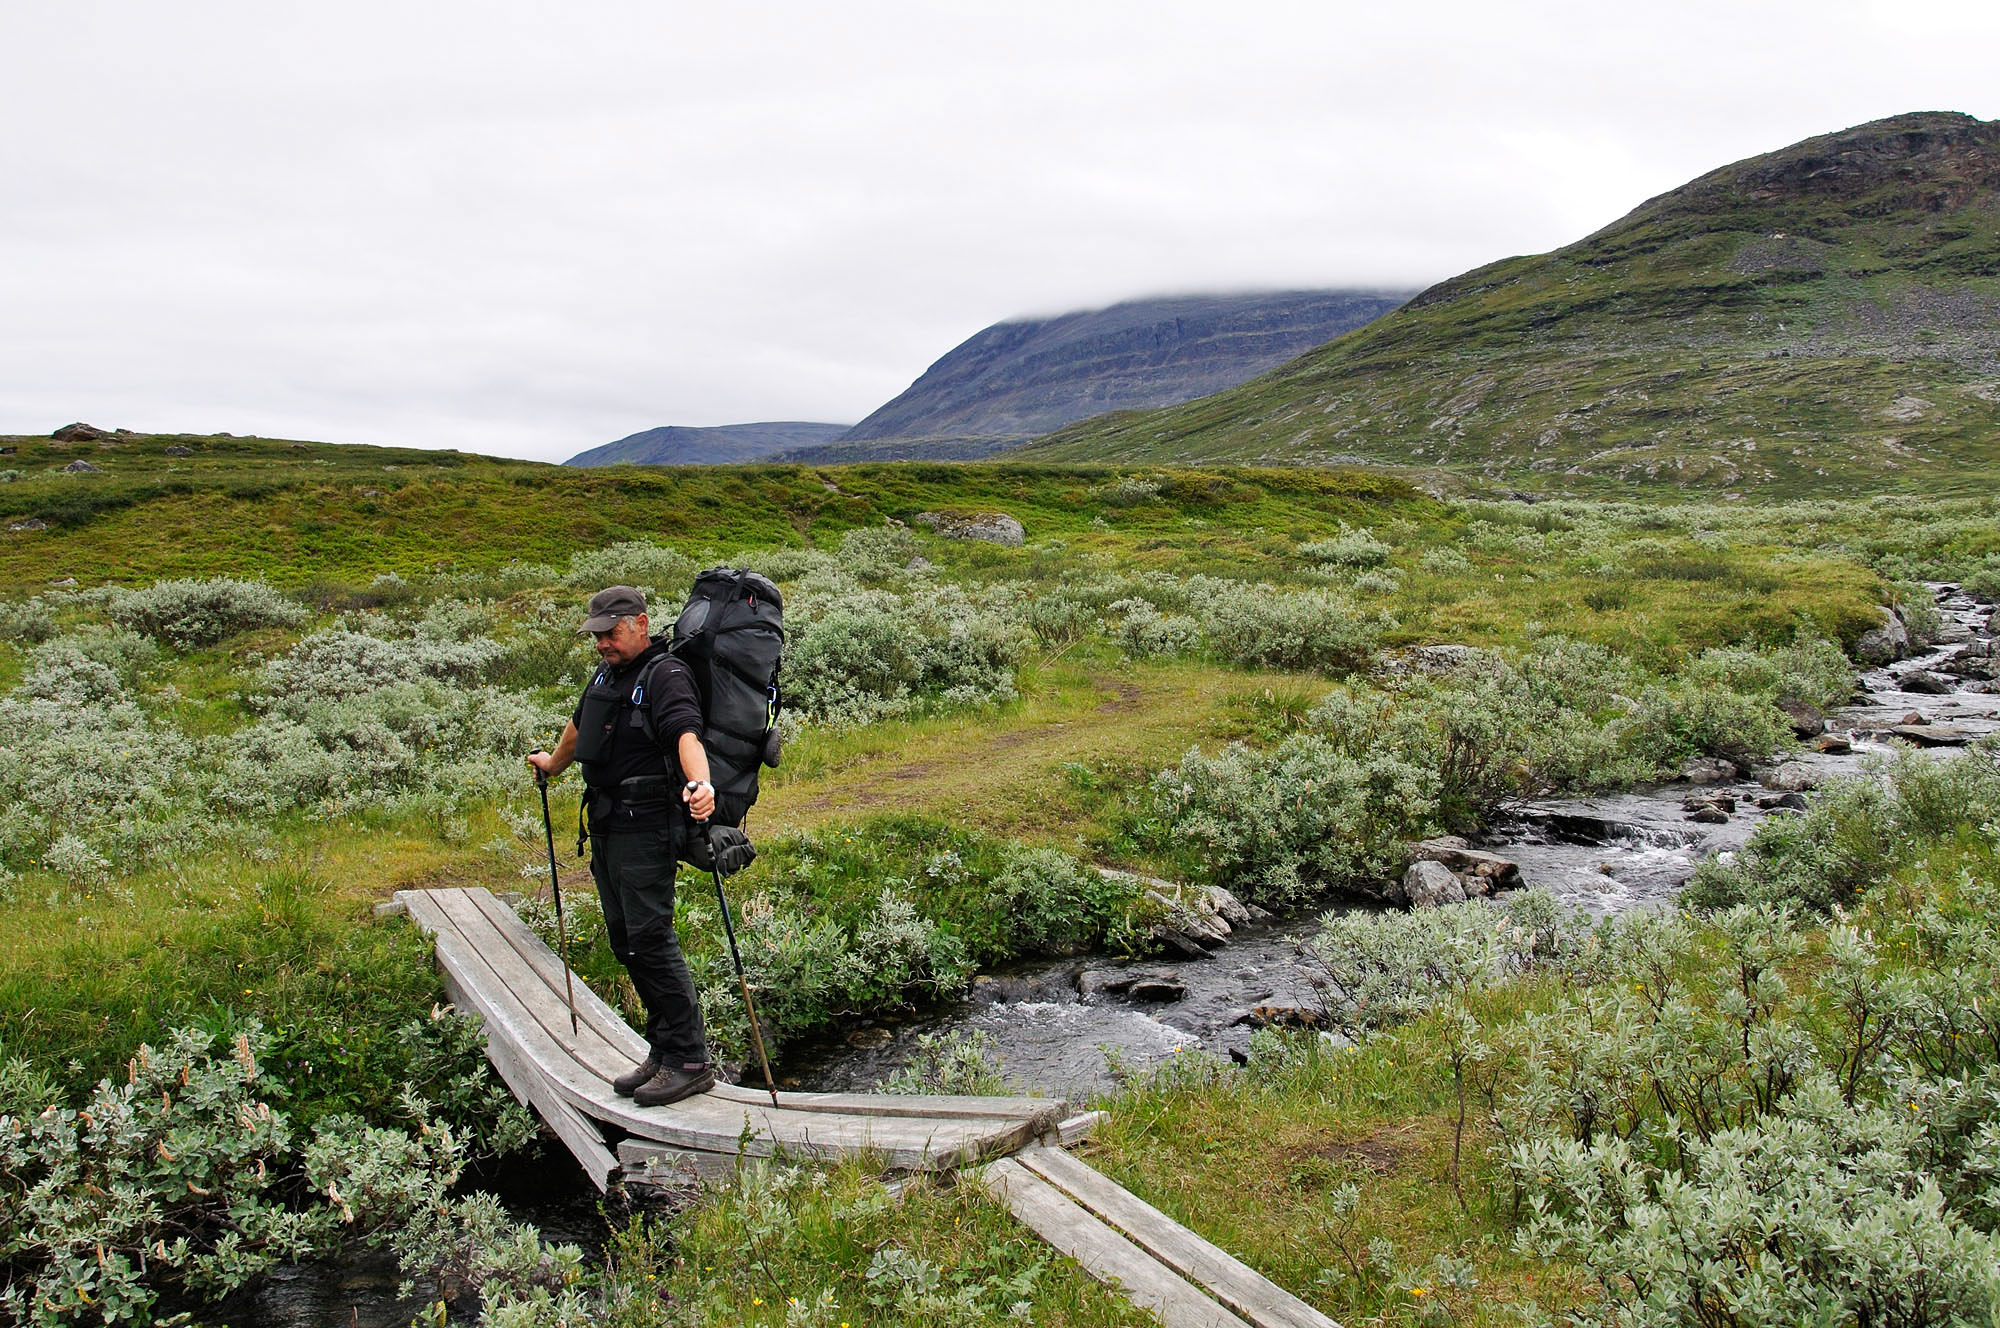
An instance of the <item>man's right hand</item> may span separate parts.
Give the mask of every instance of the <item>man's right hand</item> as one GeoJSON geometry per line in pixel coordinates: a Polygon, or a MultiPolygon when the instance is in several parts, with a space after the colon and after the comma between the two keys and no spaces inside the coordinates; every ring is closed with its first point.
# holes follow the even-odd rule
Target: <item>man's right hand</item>
{"type": "Polygon", "coordinates": [[[573,762],[577,739],[576,731],[573,722],[566,725],[553,753],[537,748],[525,757],[526,762],[533,771],[538,782],[543,782],[559,774],[573,762]]]}

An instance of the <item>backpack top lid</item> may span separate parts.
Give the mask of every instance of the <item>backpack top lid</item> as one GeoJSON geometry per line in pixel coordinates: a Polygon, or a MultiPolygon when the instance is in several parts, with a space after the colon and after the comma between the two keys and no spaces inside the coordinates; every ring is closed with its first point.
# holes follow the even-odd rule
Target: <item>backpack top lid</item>
{"type": "Polygon", "coordinates": [[[702,648],[697,638],[754,623],[776,629],[782,638],[782,595],[774,582],[756,571],[715,567],[698,574],[689,599],[673,626],[670,649],[686,658],[692,646],[697,654],[702,648]]]}

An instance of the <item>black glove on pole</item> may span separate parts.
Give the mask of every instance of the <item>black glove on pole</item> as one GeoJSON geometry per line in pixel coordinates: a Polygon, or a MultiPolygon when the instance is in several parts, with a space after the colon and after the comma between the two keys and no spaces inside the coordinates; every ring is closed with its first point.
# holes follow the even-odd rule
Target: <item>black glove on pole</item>
{"type": "MultiPolygon", "coordinates": [[[[724,877],[719,854],[716,868],[713,874],[726,937],[742,991],[754,1045],[774,1108],[780,1105],[766,1054],[733,927],[733,922],[723,885],[724,877]]],[[[699,824],[696,831],[706,836],[710,834],[710,828],[699,824]]],[[[736,834],[747,848],[748,841],[738,830],[736,834]]]]}
{"type": "Polygon", "coordinates": [[[565,989],[574,1036],[579,1034],[571,971],[567,960],[566,933],[555,853],[553,847],[552,826],[548,798],[548,775],[537,769],[536,782],[541,795],[552,890],[558,925],[559,955],[564,968],[565,989]]]}

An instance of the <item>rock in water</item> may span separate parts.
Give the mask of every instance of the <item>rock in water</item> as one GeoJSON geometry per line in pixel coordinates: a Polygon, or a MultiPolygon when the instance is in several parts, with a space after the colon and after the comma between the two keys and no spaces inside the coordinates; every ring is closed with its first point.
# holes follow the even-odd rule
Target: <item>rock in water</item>
{"type": "Polygon", "coordinates": [[[1827,725],[1823,712],[1813,704],[1797,697],[1785,697],[1777,701],[1777,707],[1787,716],[1795,736],[1801,739],[1809,739],[1824,733],[1827,725]]]}
{"type": "Polygon", "coordinates": [[[1900,679],[1901,690],[1911,693],[1934,695],[1947,694],[1954,690],[1954,685],[1949,679],[1925,670],[1912,670],[1900,679]]]}
{"type": "Polygon", "coordinates": [[[1818,773],[1810,766],[1798,761],[1787,761],[1760,776],[1760,782],[1767,788],[1781,792],[1801,792],[1816,788],[1821,780],[1818,773]]]}
{"type": "Polygon", "coordinates": [[[1408,850],[1413,861],[1429,861],[1441,864],[1456,874],[1467,895],[1486,895],[1496,890],[1520,888],[1522,882],[1518,865],[1499,855],[1470,848],[1460,836],[1443,836],[1411,844],[1408,850]]]}
{"type": "Polygon", "coordinates": [[[1864,664],[1883,665],[1905,657],[1909,651],[1909,639],[1907,631],[1900,619],[1887,609],[1882,609],[1883,623],[1861,635],[1856,644],[1855,657],[1864,664]]]}
{"type": "Polygon", "coordinates": [[[1405,873],[1402,882],[1402,890],[1412,909],[1436,908],[1449,903],[1466,902],[1467,895],[1463,884],[1452,870],[1439,862],[1423,860],[1413,864],[1405,873]]]}
{"type": "Polygon", "coordinates": [[[1697,757],[1688,761],[1681,771],[1681,777],[1691,783],[1704,784],[1734,781],[1739,775],[1735,763],[1715,757],[1697,757]]]}
{"type": "Polygon", "coordinates": [[[1973,736],[1967,731],[1942,725],[1902,724],[1893,726],[1888,731],[1893,735],[1923,747],[1961,746],[1970,742],[1973,736]]]}

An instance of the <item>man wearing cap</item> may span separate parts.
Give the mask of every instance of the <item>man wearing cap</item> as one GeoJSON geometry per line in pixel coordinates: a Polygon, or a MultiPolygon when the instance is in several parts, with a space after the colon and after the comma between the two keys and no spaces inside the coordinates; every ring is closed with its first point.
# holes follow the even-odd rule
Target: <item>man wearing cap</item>
{"type": "Polygon", "coordinates": [[[684,664],[651,638],[645,599],[636,588],[615,585],[592,596],[580,631],[592,635],[601,662],[553,752],[534,752],[525,759],[539,774],[553,778],[576,760],[583,764],[592,866],[613,952],[628,970],[645,1009],[649,1057],[613,1084],[616,1091],[643,1106],[665,1105],[715,1085],[693,981],[673,929],[674,880],[679,838],[689,821],[706,821],[715,808],[707,755],[701,741],[702,713],[692,677],[684,664]]]}

